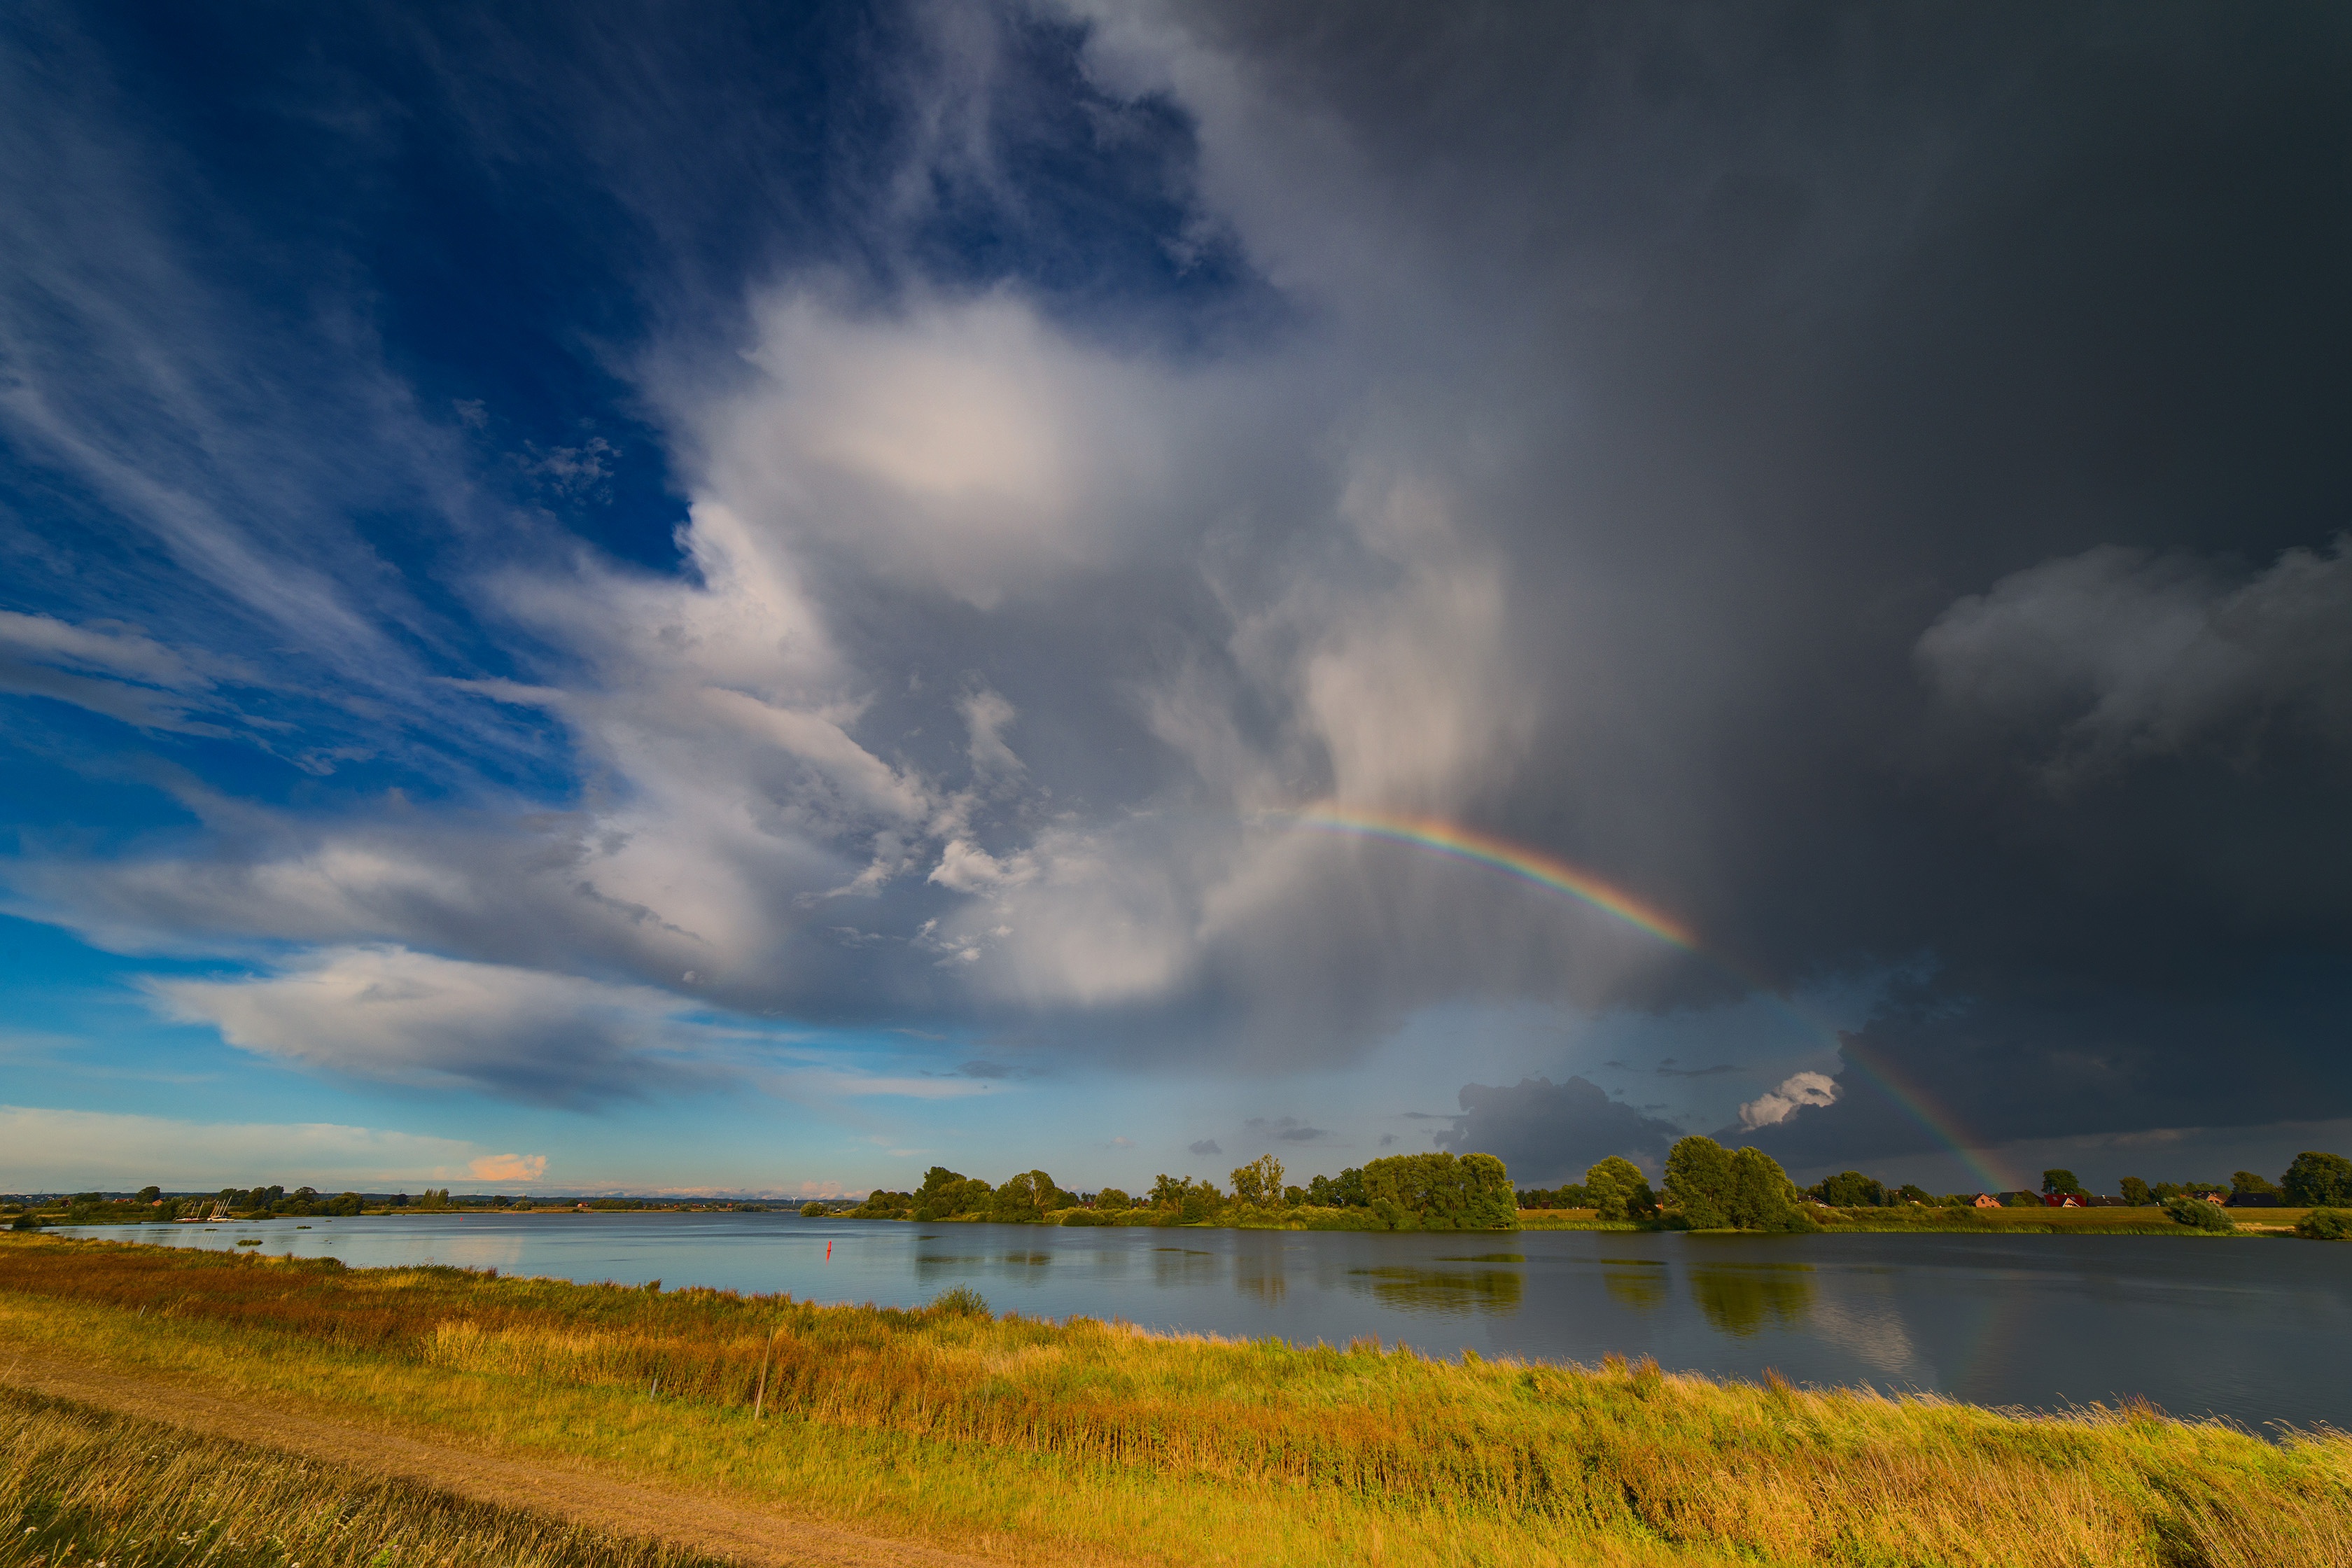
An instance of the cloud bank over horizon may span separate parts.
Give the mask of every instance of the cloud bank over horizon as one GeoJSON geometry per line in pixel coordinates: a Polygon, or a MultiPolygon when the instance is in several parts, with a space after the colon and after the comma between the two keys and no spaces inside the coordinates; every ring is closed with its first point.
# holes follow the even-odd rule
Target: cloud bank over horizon
{"type": "MultiPolygon", "coordinates": [[[[9,919],[78,944],[43,1027],[198,1076],[279,1107],[522,1109],[587,1152],[702,1103],[787,1108],[783,1152],[745,1127],[724,1158],[897,1186],[923,1163],[1005,1158],[1050,1104],[1042,1157],[1073,1163],[1247,1158],[1236,1139],[1338,1164],[1402,1146],[1490,1149],[1531,1183],[1728,1126],[1800,1169],[2207,1128],[2217,1140],[2352,1113],[2352,477],[2341,442],[2352,222],[2323,201],[2352,28],[2324,11],[1990,17],[1708,6],[1660,17],[1569,6],[1489,24],[1401,6],[1385,17],[1069,4],[880,6],[791,22],[717,5],[620,41],[593,8],[531,20],[353,10],[287,26],[154,16],[103,38],[67,7],[30,6],[0,34],[5,195],[24,239],[1,267],[1,698],[18,763],[0,891],[9,919]],[[1299,828],[1328,810],[1438,818],[1559,858],[1696,933],[1688,949],[1588,904],[1404,844],[1299,828]],[[215,81],[177,61],[193,27],[240,61],[215,81]],[[269,171],[236,156],[239,137],[302,151],[269,171]]],[[[524,1183],[553,1154],[467,1156],[524,1183]]]]}

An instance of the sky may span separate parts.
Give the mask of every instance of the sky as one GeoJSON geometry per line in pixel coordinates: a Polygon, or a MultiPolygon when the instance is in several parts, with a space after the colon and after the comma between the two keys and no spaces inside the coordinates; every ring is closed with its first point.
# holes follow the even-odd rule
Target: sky
{"type": "Polygon", "coordinates": [[[1697,1131],[1765,1149],[1803,1181],[1851,1166],[1938,1190],[2278,1172],[2302,1148],[2352,1149],[2352,15],[2333,4],[1267,7],[1250,4],[246,5],[28,4],[0,27],[0,1185],[817,1193],[911,1187],[929,1165],[1131,1189],[1276,1152],[1297,1178],[1394,1152],[1491,1151],[1531,1186],[1697,1131]]]}

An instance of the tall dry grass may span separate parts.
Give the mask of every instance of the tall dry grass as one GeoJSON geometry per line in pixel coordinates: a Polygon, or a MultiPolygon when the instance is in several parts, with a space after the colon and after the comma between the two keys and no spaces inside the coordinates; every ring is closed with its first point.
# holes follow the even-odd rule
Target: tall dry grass
{"type": "MultiPolygon", "coordinates": [[[[269,1354],[393,1361],[464,1386],[478,1418],[538,1389],[593,1391],[638,1432],[663,1409],[710,1455],[788,1426],[901,1465],[954,1457],[966,1485],[1032,1488],[1045,1502],[1096,1483],[1144,1500],[1135,1518],[1199,1521],[1237,1498],[1262,1521],[1286,1509],[1314,1524],[1291,1539],[1327,1542],[1330,1561],[1388,1557],[1475,1540],[1480,1562],[1539,1562],[1564,1549],[1625,1560],[1832,1563],[2314,1565],[2352,1563],[2352,1438],[2309,1434],[2270,1444],[2223,1425],[2174,1422],[2147,1409],[2026,1417],[1927,1399],[1712,1382],[1613,1361],[1598,1368],[1430,1359],[1372,1342],[1339,1348],[1159,1337],[1084,1319],[1062,1325],[962,1311],[832,1308],[702,1289],[660,1292],[423,1268],[365,1270],[94,1243],[0,1244],[0,1291],[144,1314],[152,1331],[198,1328],[269,1354]],[[751,1426],[763,1360],[768,1427],[751,1426]]],[[[1042,1507],[1039,1528],[1082,1530],[1081,1509],[1042,1507]]],[[[1150,1536],[1132,1546],[1192,1561],[1181,1540],[1150,1536]]]]}
{"type": "Polygon", "coordinates": [[[537,1516],[464,1500],[404,1481],[368,1477],[281,1453],[0,1388],[0,1568],[43,1568],[68,1563],[142,1568],[722,1568],[715,1559],[648,1542],[621,1540],[537,1516]]]}

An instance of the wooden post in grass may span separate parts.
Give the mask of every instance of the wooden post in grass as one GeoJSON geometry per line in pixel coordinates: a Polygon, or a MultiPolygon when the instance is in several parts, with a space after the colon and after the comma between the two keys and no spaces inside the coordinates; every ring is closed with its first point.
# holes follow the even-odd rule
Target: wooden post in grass
{"type": "Polygon", "coordinates": [[[770,1357],[775,1334],[772,1331],[770,1338],[763,1346],[763,1352],[755,1403],[754,1417],[755,1422],[761,1419],[764,1398],[764,1390],[770,1357]]]}

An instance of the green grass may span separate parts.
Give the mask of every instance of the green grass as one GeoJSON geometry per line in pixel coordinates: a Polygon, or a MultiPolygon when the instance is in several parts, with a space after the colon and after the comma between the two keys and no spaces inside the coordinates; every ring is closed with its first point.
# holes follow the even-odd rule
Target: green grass
{"type": "Polygon", "coordinates": [[[648,1542],[619,1539],[524,1512],[493,1507],[402,1480],[367,1476],[272,1450],[0,1388],[0,1568],[81,1563],[122,1568],[467,1568],[495,1563],[508,1568],[723,1568],[715,1559],[648,1542]]]}
{"type": "Polygon", "coordinates": [[[1398,1345],[1322,1347],[1153,1336],[1117,1324],[990,1317],[969,1302],[922,1311],[828,1306],[706,1290],[659,1292],[421,1268],[371,1270],[103,1243],[0,1237],[0,1342],[78,1344],[119,1363],[479,1450],[554,1458],[653,1484],[790,1508],[1017,1561],[1454,1564],[1612,1563],[2311,1565],[2352,1563],[2352,1438],[2313,1433],[2270,1443],[2222,1424],[2174,1422],[2146,1407],[2032,1417],[1924,1398],[1711,1381],[1613,1360],[1595,1368],[1423,1357],[1398,1345]],[[764,1364],[766,1421],[751,1418],[764,1364]]]}

